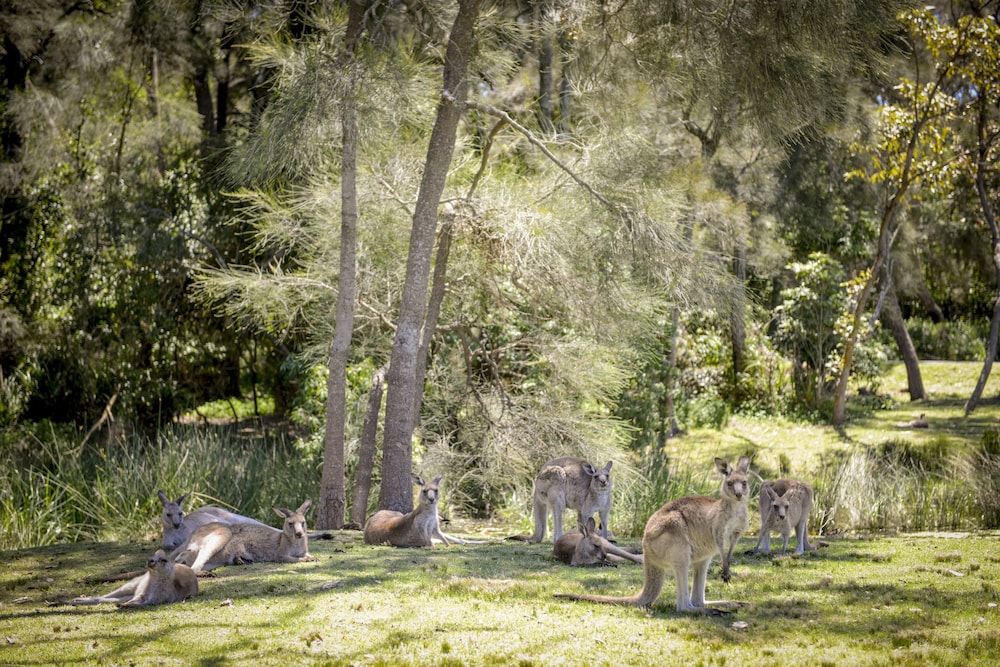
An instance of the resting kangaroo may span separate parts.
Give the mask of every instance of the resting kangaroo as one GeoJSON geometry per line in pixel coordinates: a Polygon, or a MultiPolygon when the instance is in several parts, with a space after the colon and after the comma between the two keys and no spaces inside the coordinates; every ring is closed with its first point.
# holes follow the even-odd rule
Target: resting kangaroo
{"type": "Polygon", "coordinates": [[[609,538],[608,517],[610,511],[612,482],[610,474],[613,462],[609,461],[603,469],[598,469],[581,458],[573,457],[561,457],[550,461],[543,465],[534,481],[533,501],[534,533],[525,540],[531,542],[541,542],[545,535],[548,510],[552,508],[553,520],[553,539],[557,540],[563,535],[562,522],[564,509],[575,509],[578,514],[578,524],[583,525],[597,511],[601,522],[600,536],[605,539],[609,538]]]}
{"type": "Polygon", "coordinates": [[[106,595],[98,597],[83,597],[72,600],[70,604],[77,605],[107,603],[116,603],[123,607],[155,605],[180,601],[198,594],[198,584],[196,575],[190,568],[171,559],[160,549],[147,561],[147,571],[106,595]]]}
{"type": "Polygon", "coordinates": [[[271,508],[285,520],[282,530],[258,523],[240,523],[229,525],[221,523],[209,523],[194,530],[185,542],[172,553],[173,558],[185,551],[189,552],[183,559],[196,573],[208,571],[224,565],[243,564],[257,562],[304,562],[317,560],[308,553],[308,538],[305,513],[312,504],[308,497],[296,511],[278,507],[271,508]]]}
{"type": "Polygon", "coordinates": [[[790,534],[794,525],[798,544],[794,553],[800,555],[807,550],[814,550],[813,546],[809,544],[807,532],[808,519],[812,509],[814,496],[812,487],[807,483],[790,479],[783,479],[775,481],[765,481],[762,485],[759,499],[761,518],[761,529],[754,552],[761,553],[770,553],[770,532],[780,531],[783,539],[782,554],[786,553],[790,534]]]}
{"type": "Polygon", "coordinates": [[[222,508],[213,506],[205,506],[185,515],[181,506],[190,494],[184,494],[172,502],[162,490],[156,493],[163,506],[161,517],[163,528],[162,545],[164,549],[175,549],[181,545],[196,528],[214,522],[232,524],[244,522],[265,525],[251,518],[230,512],[222,508]]]}
{"type": "Polygon", "coordinates": [[[619,562],[631,561],[638,563],[643,563],[643,556],[634,554],[619,548],[597,534],[595,521],[592,517],[587,519],[587,524],[565,533],[554,543],[553,554],[556,558],[572,566],[587,566],[591,565],[606,566],[614,566],[619,562]]]}
{"type": "Polygon", "coordinates": [[[653,603],[662,590],[667,568],[673,568],[677,585],[677,610],[683,612],[724,613],[707,606],[721,602],[707,603],[704,598],[707,575],[710,563],[716,552],[722,555],[722,580],[727,583],[731,577],[730,568],[733,549],[749,524],[748,502],[749,498],[748,472],[750,460],[743,455],[735,469],[722,459],[715,458],[716,469],[724,476],[718,499],[701,496],[687,496],[669,502],[652,515],[646,525],[643,538],[644,582],[641,592],[629,597],[614,597],[593,595],[557,594],[557,597],[636,606],[647,606],[653,603]],[[689,593],[688,578],[692,566],[694,570],[693,588],[689,593]]]}
{"type": "Polygon", "coordinates": [[[411,474],[414,484],[421,487],[417,508],[406,514],[391,510],[380,510],[370,517],[364,526],[364,543],[371,545],[387,544],[399,547],[432,547],[432,537],[436,537],[449,546],[452,539],[441,532],[438,515],[439,486],[443,477],[439,475],[426,484],[417,474],[411,474]]]}

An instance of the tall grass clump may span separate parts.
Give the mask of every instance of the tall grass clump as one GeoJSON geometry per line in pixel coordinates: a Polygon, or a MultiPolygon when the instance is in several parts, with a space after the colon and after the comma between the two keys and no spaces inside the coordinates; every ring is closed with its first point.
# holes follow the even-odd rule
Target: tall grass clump
{"type": "Polygon", "coordinates": [[[0,450],[0,550],[19,549],[71,541],[155,539],[159,533],[160,504],[155,493],[161,488],[172,497],[191,492],[190,507],[210,502],[223,505],[272,524],[271,504],[296,505],[319,489],[320,471],[310,460],[300,457],[293,446],[281,438],[237,436],[233,431],[175,426],[150,439],[137,435],[100,446],[79,444],[77,433],[53,430],[48,435],[20,434],[0,450]]]}
{"type": "Polygon", "coordinates": [[[717,478],[713,478],[710,473],[700,471],[705,467],[703,461],[698,469],[681,461],[671,459],[661,447],[651,446],[646,449],[640,468],[641,477],[626,488],[622,494],[621,511],[617,506],[613,508],[612,514],[628,535],[642,536],[648,518],[670,500],[686,495],[698,494],[713,495],[717,490],[717,478]]]}
{"type": "Polygon", "coordinates": [[[980,443],[974,448],[969,457],[969,475],[974,487],[983,528],[992,529],[1000,528],[1000,430],[988,429],[983,433],[980,443]]]}
{"type": "Polygon", "coordinates": [[[961,458],[954,453],[946,438],[939,438],[928,445],[918,446],[902,440],[889,440],[877,446],[858,446],[825,462],[816,481],[817,505],[821,532],[826,533],[848,530],[896,531],[915,531],[977,527],[974,496],[966,476],[961,474],[961,458]]]}

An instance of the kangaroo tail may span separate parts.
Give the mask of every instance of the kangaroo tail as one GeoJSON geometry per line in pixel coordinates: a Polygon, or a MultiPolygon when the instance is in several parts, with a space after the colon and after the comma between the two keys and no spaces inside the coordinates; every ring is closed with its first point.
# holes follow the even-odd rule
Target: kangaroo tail
{"type": "Polygon", "coordinates": [[[662,568],[652,565],[647,560],[644,564],[645,578],[642,590],[636,595],[621,597],[581,594],[570,594],[556,593],[554,597],[574,600],[642,607],[651,605],[659,595],[663,587],[665,579],[665,572],[662,568]]]}

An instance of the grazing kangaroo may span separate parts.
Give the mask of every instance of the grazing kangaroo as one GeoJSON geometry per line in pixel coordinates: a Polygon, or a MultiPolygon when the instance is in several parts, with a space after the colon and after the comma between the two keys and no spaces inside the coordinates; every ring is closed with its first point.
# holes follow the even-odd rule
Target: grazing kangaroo
{"type": "Polygon", "coordinates": [[[148,561],[145,572],[104,596],[96,597],[80,597],[69,602],[75,605],[108,603],[115,603],[122,607],[148,606],[181,601],[198,594],[198,584],[196,575],[188,566],[178,563],[168,557],[163,550],[159,548],[148,561]]]}
{"type": "Polygon", "coordinates": [[[391,510],[380,510],[370,517],[364,526],[364,543],[371,545],[387,544],[399,547],[432,547],[432,537],[436,537],[448,546],[454,539],[441,532],[438,514],[439,486],[444,476],[439,475],[426,484],[417,474],[412,474],[411,478],[415,485],[421,487],[417,507],[407,514],[391,510]]]}
{"type": "Polygon", "coordinates": [[[615,566],[620,562],[630,561],[638,563],[643,563],[643,556],[631,553],[612,544],[597,534],[595,521],[592,517],[587,519],[586,525],[581,525],[576,529],[565,533],[554,543],[553,554],[556,558],[572,566],[615,566]]]}
{"type": "Polygon", "coordinates": [[[205,506],[185,515],[181,506],[190,494],[184,494],[172,502],[162,490],[156,493],[163,506],[161,521],[163,528],[162,545],[164,549],[171,550],[175,549],[183,544],[194,530],[203,525],[216,522],[227,524],[234,524],[243,522],[261,525],[266,525],[251,518],[236,514],[222,508],[213,506],[205,506]]]}
{"type": "Polygon", "coordinates": [[[610,474],[613,462],[609,461],[603,469],[597,469],[591,464],[578,457],[561,457],[550,461],[543,465],[534,481],[533,500],[534,534],[529,537],[514,537],[509,539],[519,539],[530,542],[541,542],[545,535],[548,510],[552,508],[553,520],[553,539],[557,540],[563,535],[562,520],[565,509],[577,510],[579,525],[586,525],[586,520],[598,512],[601,523],[600,536],[605,539],[609,538],[608,517],[610,511],[612,482],[610,474]]]}
{"type": "Polygon", "coordinates": [[[312,504],[308,497],[298,509],[294,510],[277,507],[271,508],[285,520],[282,530],[258,523],[239,523],[235,524],[211,523],[195,529],[184,543],[170,555],[176,557],[187,551],[184,561],[197,573],[209,571],[220,566],[258,562],[304,562],[318,560],[309,554],[305,513],[312,504]]]}
{"type": "Polygon", "coordinates": [[[794,553],[800,555],[807,550],[814,550],[813,546],[809,544],[807,532],[808,519],[812,509],[814,496],[812,487],[807,483],[791,479],[783,479],[774,481],[765,481],[762,485],[759,499],[761,518],[761,530],[753,553],[770,553],[770,532],[780,531],[783,539],[782,554],[786,553],[790,534],[794,525],[798,544],[794,553]]]}
{"type": "Polygon", "coordinates": [[[557,594],[556,597],[635,606],[647,606],[653,603],[662,590],[667,568],[673,568],[677,585],[677,610],[683,612],[726,613],[708,606],[723,602],[706,602],[704,597],[708,570],[712,559],[717,552],[722,556],[722,580],[727,583],[731,577],[731,557],[736,544],[749,525],[748,503],[750,490],[748,482],[749,458],[743,455],[734,469],[723,459],[715,458],[716,469],[724,476],[718,499],[701,496],[687,496],[669,502],[652,515],[646,525],[643,538],[644,582],[641,592],[628,597],[568,594],[557,594]],[[693,587],[689,593],[689,572],[694,567],[693,587]]]}

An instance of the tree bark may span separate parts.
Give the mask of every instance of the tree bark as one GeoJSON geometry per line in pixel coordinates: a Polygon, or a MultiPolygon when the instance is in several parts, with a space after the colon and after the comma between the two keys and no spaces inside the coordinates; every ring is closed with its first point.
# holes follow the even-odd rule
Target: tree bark
{"type": "Polygon", "coordinates": [[[412,462],[413,407],[422,388],[416,383],[421,374],[418,368],[420,339],[426,313],[430,265],[437,225],[437,211],[453,153],[458,124],[464,112],[468,86],[467,71],[474,40],[474,28],[481,0],[461,0],[449,39],[444,66],[444,84],[429,145],[412,224],[405,279],[389,369],[383,449],[382,477],[379,504],[380,509],[410,512],[413,506],[411,474],[412,462]]]}
{"type": "MultiPolygon", "coordinates": [[[[320,530],[337,529],[343,527],[346,505],[345,472],[346,373],[353,326],[356,284],[356,246],[358,211],[356,182],[358,145],[354,74],[348,72],[349,83],[342,104],[341,234],[335,331],[329,354],[323,466],[316,525],[320,530]]],[[[357,37],[361,31],[365,7],[359,0],[351,0],[342,61],[344,65],[352,58],[357,37]]]]}
{"type": "Polygon", "coordinates": [[[978,154],[975,186],[982,210],[990,230],[993,251],[992,255],[996,276],[996,293],[984,365],[976,385],[964,408],[964,415],[969,415],[977,406],[991,372],[992,364],[996,357],[1000,332],[1000,232],[993,207],[988,196],[986,185],[986,175],[989,146],[986,134],[986,126],[988,118],[987,96],[979,97],[977,123],[977,142],[978,154]]]}
{"type": "Polygon", "coordinates": [[[731,336],[733,371],[733,385],[735,402],[738,406],[742,401],[741,378],[744,373],[746,364],[745,357],[746,344],[745,325],[745,305],[746,297],[745,293],[746,277],[746,243],[742,234],[738,234],[735,240],[736,245],[733,263],[733,271],[738,287],[731,308],[730,318],[731,322],[731,336]]]}
{"type": "Polygon", "coordinates": [[[372,481],[377,440],[378,420],[381,409],[387,366],[382,366],[374,375],[371,382],[366,412],[361,434],[357,467],[351,509],[351,523],[362,528],[365,522],[372,481]]]}
{"type": "Polygon", "coordinates": [[[540,131],[548,136],[554,131],[553,120],[553,74],[552,70],[553,58],[553,47],[551,33],[548,24],[548,14],[551,9],[551,0],[542,0],[536,7],[536,26],[540,27],[538,56],[539,60],[539,76],[538,119],[540,131]]]}
{"type": "Polygon", "coordinates": [[[927,399],[919,366],[919,359],[902,315],[894,285],[890,283],[881,311],[881,320],[889,329],[892,334],[907,371],[908,389],[911,401],[927,399]]]}
{"type": "Polygon", "coordinates": [[[564,29],[560,33],[561,70],[560,74],[559,101],[558,132],[562,135],[569,135],[571,131],[571,119],[573,78],[574,38],[570,32],[564,29]]]}

